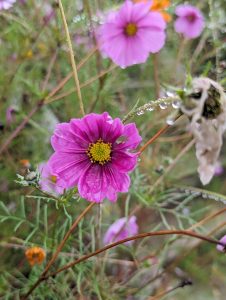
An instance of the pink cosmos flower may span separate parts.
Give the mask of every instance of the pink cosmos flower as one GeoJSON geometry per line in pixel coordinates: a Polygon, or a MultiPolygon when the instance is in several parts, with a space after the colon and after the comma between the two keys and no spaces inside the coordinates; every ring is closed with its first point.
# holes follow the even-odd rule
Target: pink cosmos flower
{"type": "MultiPolygon", "coordinates": [[[[135,216],[131,216],[129,219],[125,217],[123,218],[121,218],[114,222],[108,229],[104,236],[104,237],[103,241],[105,245],[109,244],[113,242],[117,242],[118,241],[137,234],[138,232],[138,226],[136,222],[136,218],[135,216]]],[[[123,243],[127,245],[131,245],[134,241],[129,241],[125,243],[123,243]]]]}
{"type": "Polygon", "coordinates": [[[58,195],[63,194],[64,192],[64,187],[61,186],[60,181],[57,177],[51,170],[47,163],[41,163],[38,167],[38,169],[41,175],[39,183],[42,190],[44,191],[58,195]]]}
{"type": "Polygon", "coordinates": [[[0,0],[0,10],[6,10],[10,8],[11,6],[12,8],[12,5],[17,1],[15,0],[0,0]]]}
{"type": "Polygon", "coordinates": [[[106,56],[111,58],[115,63],[123,68],[135,64],[144,63],[147,59],[150,53],[154,53],[159,52],[164,45],[165,41],[165,34],[164,29],[166,28],[166,24],[161,14],[150,10],[151,1],[143,3],[134,3],[130,0],[126,0],[118,12],[110,13],[105,23],[99,28],[99,42],[102,53],[106,56]]]}
{"type": "Polygon", "coordinates": [[[106,197],[111,201],[117,201],[117,192],[127,192],[130,185],[130,179],[127,173],[133,170],[136,166],[138,154],[129,152],[138,146],[141,141],[138,131],[134,123],[123,125],[119,117],[113,120],[106,111],[104,114],[96,114],[92,113],[87,115],[81,119],[73,119],[68,123],[64,123],[58,124],[51,140],[52,146],[56,152],[50,157],[49,164],[54,174],[58,177],[65,188],[70,188],[78,186],[78,190],[81,196],[89,201],[100,202],[106,197]]]}
{"type": "Polygon", "coordinates": [[[204,26],[204,18],[200,10],[192,5],[184,4],[185,5],[181,5],[177,6],[176,10],[176,14],[178,17],[174,25],[175,31],[178,33],[182,33],[185,38],[190,39],[195,38],[199,36],[203,30],[204,26]]]}
{"type": "MultiPolygon", "coordinates": [[[[226,253],[225,252],[224,247],[221,245],[217,245],[217,247],[216,247],[218,251],[226,253]]],[[[224,235],[220,240],[220,242],[226,245],[226,235],[224,235]]]]}

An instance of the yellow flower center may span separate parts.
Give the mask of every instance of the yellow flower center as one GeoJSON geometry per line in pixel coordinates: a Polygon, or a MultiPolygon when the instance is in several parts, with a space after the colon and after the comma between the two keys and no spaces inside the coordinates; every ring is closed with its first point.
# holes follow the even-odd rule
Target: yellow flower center
{"type": "Polygon", "coordinates": [[[91,143],[87,151],[87,155],[89,156],[91,162],[94,163],[100,163],[98,164],[103,165],[106,163],[111,160],[111,152],[112,144],[110,143],[104,143],[102,139],[98,139],[96,143],[91,143]]]}
{"type": "Polygon", "coordinates": [[[134,36],[136,33],[138,29],[136,25],[137,24],[132,23],[128,23],[125,28],[124,30],[126,35],[129,36],[134,36]]]}
{"type": "Polygon", "coordinates": [[[53,175],[52,174],[49,178],[52,183],[56,183],[57,181],[57,177],[53,175]]]}

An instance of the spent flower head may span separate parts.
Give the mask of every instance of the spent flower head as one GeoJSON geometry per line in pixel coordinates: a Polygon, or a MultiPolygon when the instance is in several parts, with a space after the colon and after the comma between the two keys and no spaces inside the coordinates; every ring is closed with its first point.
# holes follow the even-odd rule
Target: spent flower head
{"type": "Polygon", "coordinates": [[[190,120],[189,126],[189,130],[194,136],[196,144],[196,155],[199,165],[198,170],[201,182],[205,185],[208,184],[214,175],[223,141],[223,134],[226,128],[226,97],[223,88],[216,82],[208,78],[195,78],[192,82],[192,87],[190,92],[183,100],[183,104],[181,107],[182,112],[189,116],[190,120]]]}

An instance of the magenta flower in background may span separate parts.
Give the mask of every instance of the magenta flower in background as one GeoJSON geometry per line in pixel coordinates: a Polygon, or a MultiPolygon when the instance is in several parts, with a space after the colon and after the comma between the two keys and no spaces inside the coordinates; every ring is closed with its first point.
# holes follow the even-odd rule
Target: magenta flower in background
{"type": "Polygon", "coordinates": [[[52,193],[58,195],[60,195],[64,193],[64,187],[61,186],[60,181],[56,175],[54,175],[47,163],[41,163],[38,167],[38,169],[40,173],[40,179],[39,183],[42,190],[46,192],[52,193]]]}
{"type": "Polygon", "coordinates": [[[105,23],[100,28],[98,33],[99,35],[99,41],[100,49],[105,56],[109,57],[118,65],[123,68],[136,64],[143,63],[146,61],[150,53],[154,53],[159,52],[164,45],[165,41],[165,32],[166,24],[161,14],[157,12],[150,11],[151,1],[144,3],[134,3],[130,0],[126,0],[118,12],[110,13],[105,23]]]}
{"type": "Polygon", "coordinates": [[[13,4],[17,1],[15,0],[0,0],[0,10],[6,10],[13,6],[13,4]]]}
{"type": "MultiPolygon", "coordinates": [[[[221,245],[217,245],[217,247],[216,247],[218,251],[226,253],[225,252],[224,247],[221,245]]],[[[226,245],[226,235],[224,235],[220,240],[220,242],[226,245]]]]}
{"type": "Polygon", "coordinates": [[[175,23],[174,24],[175,31],[182,34],[185,38],[190,39],[196,38],[200,35],[203,30],[205,24],[204,23],[204,18],[200,10],[192,5],[184,4],[185,5],[180,5],[176,7],[176,14],[178,17],[175,23]]]}
{"type": "Polygon", "coordinates": [[[104,114],[96,114],[92,113],[87,115],[81,119],[73,119],[68,123],[64,123],[58,124],[51,140],[52,146],[56,152],[49,159],[49,164],[54,174],[58,177],[65,188],[70,188],[78,186],[78,191],[81,196],[89,201],[100,202],[105,198],[111,201],[117,201],[117,192],[127,192],[130,185],[130,179],[127,173],[133,170],[136,166],[138,154],[130,151],[135,149],[142,140],[134,123],[124,125],[119,118],[113,120],[106,111],[104,114]]]}
{"type": "Polygon", "coordinates": [[[224,168],[220,162],[217,162],[215,166],[214,175],[217,176],[221,176],[224,172],[224,168]]]}
{"type": "Polygon", "coordinates": [[[43,8],[44,15],[43,20],[46,26],[53,18],[54,20],[55,15],[56,15],[55,11],[52,6],[53,5],[51,5],[47,3],[45,3],[42,8],[43,8]]]}
{"type": "MultiPolygon", "coordinates": [[[[135,216],[131,216],[129,219],[125,217],[123,218],[121,218],[114,222],[108,229],[104,236],[103,243],[104,241],[104,245],[110,244],[110,243],[118,241],[137,234],[138,232],[138,226],[136,222],[136,218],[135,216]]],[[[128,241],[123,244],[130,245],[135,241],[128,241]]]]}
{"type": "Polygon", "coordinates": [[[8,126],[15,121],[15,116],[14,118],[13,114],[15,111],[15,109],[11,106],[9,106],[6,111],[6,122],[7,126],[8,126]]]}

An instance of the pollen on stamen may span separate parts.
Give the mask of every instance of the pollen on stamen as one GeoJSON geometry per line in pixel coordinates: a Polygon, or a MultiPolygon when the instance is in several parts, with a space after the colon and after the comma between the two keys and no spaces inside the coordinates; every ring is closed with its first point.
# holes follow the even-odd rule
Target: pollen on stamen
{"type": "Polygon", "coordinates": [[[98,139],[96,143],[91,143],[89,146],[89,147],[86,152],[92,164],[93,163],[97,163],[101,165],[103,165],[107,163],[107,162],[111,160],[111,147],[112,147],[111,143],[105,143],[102,139],[98,139]]]}
{"type": "Polygon", "coordinates": [[[127,36],[134,36],[137,32],[138,29],[136,24],[134,23],[128,23],[125,28],[124,31],[127,36]]]}

